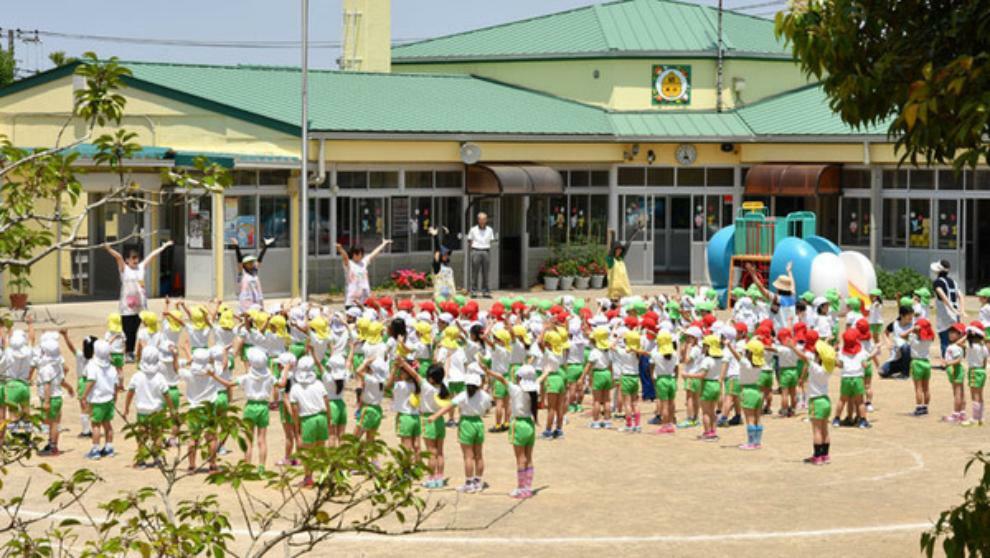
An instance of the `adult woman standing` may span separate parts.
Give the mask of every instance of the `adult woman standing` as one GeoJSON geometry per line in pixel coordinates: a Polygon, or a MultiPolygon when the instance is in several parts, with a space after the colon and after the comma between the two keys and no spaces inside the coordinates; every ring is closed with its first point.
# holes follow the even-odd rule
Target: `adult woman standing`
{"type": "Polygon", "coordinates": [[[147,299],[144,279],[146,267],[151,261],[175,243],[168,241],[142,259],[137,248],[131,247],[125,250],[126,257],[112,247],[109,243],[105,243],[103,247],[117,263],[120,279],[119,312],[122,318],[122,328],[125,335],[125,354],[128,362],[134,362],[134,351],[137,338],[137,332],[141,323],[139,316],[140,312],[147,309],[147,299]]]}
{"type": "Polygon", "coordinates": [[[931,264],[930,269],[934,276],[933,287],[936,297],[936,317],[935,324],[940,342],[940,353],[943,357],[949,344],[949,331],[956,322],[964,322],[965,314],[962,308],[961,297],[954,280],[949,276],[950,264],[946,259],[931,264]]]}
{"type": "Polygon", "coordinates": [[[244,256],[241,251],[239,245],[236,241],[229,244],[235,251],[236,257],[240,267],[240,273],[238,277],[239,290],[238,295],[240,312],[247,312],[253,306],[264,307],[264,297],[260,279],[258,275],[260,266],[269,247],[275,242],[276,238],[265,238],[260,251],[257,256],[251,255],[244,256]]]}
{"type": "MultiPolygon", "coordinates": [[[[431,227],[428,232],[433,238],[433,261],[431,269],[433,274],[434,298],[441,301],[451,300],[456,295],[456,287],[453,269],[450,265],[450,257],[453,250],[441,241],[440,231],[436,228],[431,227]]],[[[441,227],[444,232],[448,232],[446,227],[441,227]]]]}

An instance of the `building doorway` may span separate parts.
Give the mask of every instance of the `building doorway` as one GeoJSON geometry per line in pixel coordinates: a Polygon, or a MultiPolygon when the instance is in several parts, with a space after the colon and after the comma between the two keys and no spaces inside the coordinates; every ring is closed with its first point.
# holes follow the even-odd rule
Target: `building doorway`
{"type": "Polygon", "coordinates": [[[984,257],[990,247],[990,199],[971,199],[965,201],[966,210],[965,217],[964,251],[965,255],[965,285],[968,293],[972,293],[985,286],[990,285],[990,259],[984,257]]]}
{"type": "Polygon", "coordinates": [[[523,282],[522,264],[524,250],[523,235],[525,224],[524,200],[522,196],[504,196],[500,200],[497,225],[498,238],[497,253],[497,258],[499,262],[497,288],[502,289],[520,289],[524,287],[523,282]]]}

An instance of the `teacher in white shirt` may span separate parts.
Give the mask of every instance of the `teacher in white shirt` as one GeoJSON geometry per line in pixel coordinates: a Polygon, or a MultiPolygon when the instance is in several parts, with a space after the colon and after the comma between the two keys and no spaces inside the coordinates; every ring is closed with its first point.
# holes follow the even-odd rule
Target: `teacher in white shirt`
{"type": "Polygon", "coordinates": [[[495,238],[494,230],[487,225],[488,218],[487,214],[480,211],[477,215],[477,224],[469,230],[468,239],[470,249],[471,277],[469,288],[473,297],[480,295],[486,298],[491,298],[489,283],[490,255],[491,245],[495,238]]]}

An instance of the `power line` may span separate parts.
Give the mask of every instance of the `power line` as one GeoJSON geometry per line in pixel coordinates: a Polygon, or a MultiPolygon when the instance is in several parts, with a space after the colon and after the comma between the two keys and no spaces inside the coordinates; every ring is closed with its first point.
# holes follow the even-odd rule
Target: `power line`
{"type": "Polygon", "coordinates": [[[728,8],[733,11],[739,11],[760,8],[770,7],[780,5],[784,5],[788,2],[781,0],[771,1],[763,2],[741,6],[728,8]]]}

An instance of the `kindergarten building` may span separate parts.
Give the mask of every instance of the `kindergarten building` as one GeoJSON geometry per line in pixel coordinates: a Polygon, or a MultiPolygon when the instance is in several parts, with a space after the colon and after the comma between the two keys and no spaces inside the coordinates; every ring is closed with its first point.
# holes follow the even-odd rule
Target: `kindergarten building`
{"type": "MultiPolygon", "coordinates": [[[[296,68],[128,62],[126,125],[145,148],[128,166],[156,203],[145,208],[103,207],[88,220],[88,241],[101,242],[145,230],[144,252],[170,239],[177,243],[147,274],[151,295],[232,296],[237,270],[232,250],[222,247],[236,238],[248,253],[265,237],[276,238],[260,272],[268,296],[299,293],[303,242],[308,243],[308,291],[319,293],[342,288],[342,271],[334,244],[376,246],[384,236],[394,243],[371,267],[373,286],[400,268],[429,269],[432,242],[425,230],[434,223],[464,234],[479,210],[487,211],[499,236],[492,253],[491,282],[504,290],[530,288],[554,244],[589,239],[604,242],[609,232],[632,243],[626,262],[633,283],[706,282],[705,243],[747,201],[763,201],[775,216],[803,209],[817,213],[819,234],[890,269],[909,267],[926,272],[930,261],[945,258],[968,290],[990,283],[990,259],[976,257],[990,248],[990,168],[954,173],[950,168],[900,167],[885,126],[853,130],[832,113],[821,89],[800,72],[787,48],[775,39],[771,21],[728,11],[723,16],[724,57],[718,57],[717,11],[710,7],[665,0],[622,0],[390,48],[389,2],[378,0],[345,0],[347,36],[340,71],[310,71],[309,223],[302,227],[300,199],[300,71],[296,68]],[[224,193],[186,199],[162,180],[162,170],[189,165],[200,154],[232,169],[235,185],[224,193]]],[[[20,147],[48,147],[70,110],[76,81],[70,64],[0,88],[0,133],[20,147]]],[[[66,252],[43,261],[31,273],[33,303],[117,297],[118,281],[114,262],[101,250],[66,252]]],[[[82,177],[89,199],[96,199],[114,177],[90,167],[82,177]]],[[[459,238],[453,238],[458,285],[468,271],[459,238]]],[[[92,167],[92,146],[82,145],[78,165],[92,167]]]]}

